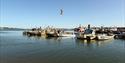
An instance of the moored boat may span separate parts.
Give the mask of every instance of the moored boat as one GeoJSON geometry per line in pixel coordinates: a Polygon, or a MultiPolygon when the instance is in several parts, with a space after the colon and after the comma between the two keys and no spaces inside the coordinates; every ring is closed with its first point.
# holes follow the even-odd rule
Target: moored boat
{"type": "Polygon", "coordinates": [[[75,37],[74,31],[66,31],[59,33],[59,36],[62,37],[75,37]]]}
{"type": "MultiPolygon", "coordinates": [[[[79,33],[79,30],[76,34],[76,38],[79,39],[83,39],[92,40],[96,38],[95,31],[96,30],[90,29],[90,25],[88,25],[88,28],[81,32],[81,31],[79,33]]],[[[80,31],[81,29],[82,28],[79,29],[80,31]]],[[[82,29],[82,30],[83,30],[84,29],[82,29]]]]}
{"type": "Polygon", "coordinates": [[[113,37],[116,39],[125,39],[125,32],[119,34],[117,34],[113,37]]]}
{"type": "Polygon", "coordinates": [[[75,37],[75,35],[73,31],[62,31],[58,32],[50,32],[46,34],[48,38],[49,37],[75,37]]]}
{"type": "Polygon", "coordinates": [[[96,38],[96,36],[94,30],[88,31],[88,29],[86,29],[84,33],[80,32],[76,33],[76,38],[81,39],[85,39],[92,40],[96,38]]]}
{"type": "Polygon", "coordinates": [[[96,39],[99,40],[104,40],[113,39],[114,37],[114,35],[101,34],[97,34],[99,35],[96,35],[96,39]]]}
{"type": "Polygon", "coordinates": [[[46,33],[46,37],[59,37],[59,34],[55,32],[48,32],[50,33],[46,33]]]}

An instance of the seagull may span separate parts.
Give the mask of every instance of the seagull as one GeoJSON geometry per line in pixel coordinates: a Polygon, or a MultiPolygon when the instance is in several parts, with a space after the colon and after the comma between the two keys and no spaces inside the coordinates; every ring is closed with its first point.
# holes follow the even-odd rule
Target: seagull
{"type": "Polygon", "coordinates": [[[63,9],[60,9],[60,15],[63,15],[63,9]]]}

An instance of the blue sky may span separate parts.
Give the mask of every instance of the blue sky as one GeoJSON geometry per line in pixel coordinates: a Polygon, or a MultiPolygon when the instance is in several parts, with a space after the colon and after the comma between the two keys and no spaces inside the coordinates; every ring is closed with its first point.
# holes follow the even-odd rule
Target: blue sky
{"type": "Polygon", "coordinates": [[[41,26],[43,27],[48,25],[56,27],[68,27],[66,28],[75,27],[79,25],[79,24],[88,25],[86,24],[91,24],[94,26],[102,26],[100,25],[109,26],[124,26],[125,20],[125,0],[0,0],[0,25],[2,26],[6,26],[22,28],[38,27],[41,26]],[[64,12],[62,16],[60,14],[60,9],[63,9],[64,12]]]}

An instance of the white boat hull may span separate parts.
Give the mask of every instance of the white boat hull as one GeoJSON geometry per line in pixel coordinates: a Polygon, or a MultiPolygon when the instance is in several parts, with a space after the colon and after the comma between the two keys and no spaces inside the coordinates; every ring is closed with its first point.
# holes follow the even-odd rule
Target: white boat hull
{"type": "Polygon", "coordinates": [[[80,33],[76,33],[76,38],[81,39],[87,39],[92,40],[96,38],[95,34],[86,34],[80,33]]]}
{"type": "Polygon", "coordinates": [[[104,40],[113,39],[114,37],[114,35],[110,36],[106,35],[97,35],[97,39],[100,40],[104,40]]]}
{"type": "Polygon", "coordinates": [[[72,34],[61,34],[58,36],[63,37],[75,37],[75,34],[71,35],[72,34]]]}

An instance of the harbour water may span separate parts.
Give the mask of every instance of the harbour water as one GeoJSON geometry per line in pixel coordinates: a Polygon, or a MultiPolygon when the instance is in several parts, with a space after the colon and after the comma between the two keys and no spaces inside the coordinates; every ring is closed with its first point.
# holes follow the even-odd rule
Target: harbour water
{"type": "Polygon", "coordinates": [[[22,32],[24,31],[0,31],[0,63],[125,63],[125,40],[115,39],[108,40],[104,41],[93,41],[95,40],[90,41],[80,40],[73,38],[66,37],[52,38],[38,37],[34,36],[30,37],[22,35],[22,32]]]}

